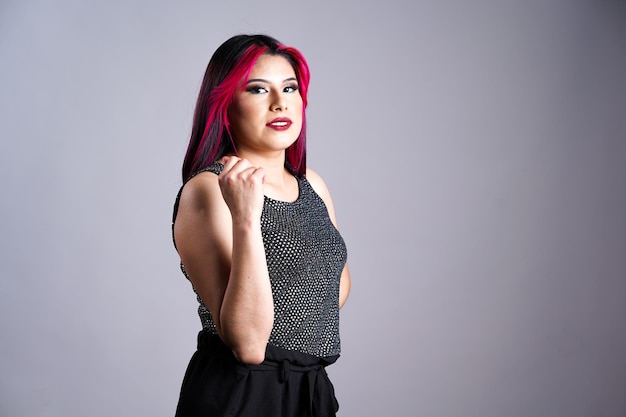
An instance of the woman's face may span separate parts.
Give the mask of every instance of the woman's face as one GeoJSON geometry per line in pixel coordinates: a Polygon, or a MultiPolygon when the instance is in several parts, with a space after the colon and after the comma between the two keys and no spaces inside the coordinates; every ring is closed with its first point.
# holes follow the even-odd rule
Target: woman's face
{"type": "Polygon", "coordinates": [[[261,55],[253,67],[248,80],[244,86],[236,92],[233,102],[229,109],[229,118],[230,128],[240,155],[248,153],[272,153],[283,151],[297,140],[302,128],[302,116],[303,104],[295,72],[290,63],[283,57],[279,55],[261,55]]]}

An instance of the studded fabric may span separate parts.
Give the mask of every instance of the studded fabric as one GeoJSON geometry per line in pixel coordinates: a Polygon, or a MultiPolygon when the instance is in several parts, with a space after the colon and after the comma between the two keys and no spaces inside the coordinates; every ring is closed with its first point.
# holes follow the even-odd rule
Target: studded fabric
{"type": "MultiPolygon", "coordinates": [[[[274,301],[274,323],[269,340],[272,345],[320,357],[334,356],[340,354],[339,321],[339,291],[340,277],[347,258],[345,243],[329,217],[327,207],[306,179],[297,177],[300,197],[294,202],[284,202],[265,197],[261,221],[262,233],[274,301]]],[[[204,329],[217,334],[211,314],[198,295],[198,312],[204,329]]],[[[215,163],[204,170],[219,174],[223,168],[221,164],[215,163]]],[[[188,277],[181,262],[182,272],[188,277]]],[[[177,199],[174,216],[178,205],[177,199]]]]}

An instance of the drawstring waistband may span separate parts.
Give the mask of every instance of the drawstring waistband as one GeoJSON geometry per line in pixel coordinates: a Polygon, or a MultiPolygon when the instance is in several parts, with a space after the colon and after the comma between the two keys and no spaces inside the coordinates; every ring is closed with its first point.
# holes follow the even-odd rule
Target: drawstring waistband
{"type": "Polygon", "coordinates": [[[307,398],[307,404],[301,404],[305,407],[307,416],[334,416],[338,406],[334,394],[334,389],[325,370],[326,366],[334,362],[338,357],[321,358],[299,352],[291,351],[271,345],[267,345],[265,359],[261,364],[254,365],[250,364],[242,364],[236,361],[230,349],[221,340],[217,335],[202,331],[198,336],[198,351],[208,353],[221,364],[231,363],[235,366],[241,366],[258,375],[267,373],[267,378],[260,379],[268,382],[272,380],[281,384],[288,384],[290,380],[300,386],[301,399],[307,398]]]}
{"type": "Polygon", "coordinates": [[[305,373],[313,371],[317,372],[325,368],[325,365],[321,364],[307,365],[301,365],[295,364],[286,359],[280,361],[276,361],[267,359],[259,365],[251,365],[247,366],[252,370],[257,371],[273,371],[277,369],[280,371],[279,381],[283,383],[288,380],[291,372],[300,372],[305,373]]]}
{"type": "Polygon", "coordinates": [[[329,390],[327,385],[330,383],[326,374],[324,364],[302,365],[295,364],[286,359],[279,361],[270,360],[266,359],[264,362],[258,365],[248,365],[248,368],[255,372],[272,371],[279,370],[279,382],[282,384],[287,383],[292,372],[304,373],[306,382],[306,397],[308,400],[308,416],[312,417],[316,415],[315,408],[315,398],[318,397],[329,390]]]}

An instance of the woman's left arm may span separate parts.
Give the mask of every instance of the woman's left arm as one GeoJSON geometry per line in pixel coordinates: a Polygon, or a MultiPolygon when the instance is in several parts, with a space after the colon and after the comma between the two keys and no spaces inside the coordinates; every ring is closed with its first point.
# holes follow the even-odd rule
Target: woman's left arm
{"type": "MultiPolygon", "coordinates": [[[[336,217],[330,193],[325,183],[319,174],[307,167],[306,177],[309,182],[315,191],[323,200],[328,210],[329,216],[334,226],[338,229],[336,217]]],[[[351,278],[347,262],[342,272],[340,282],[340,286],[339,307],[341,308],[345,303],[348,297],[351,287],[351,278]]]]}

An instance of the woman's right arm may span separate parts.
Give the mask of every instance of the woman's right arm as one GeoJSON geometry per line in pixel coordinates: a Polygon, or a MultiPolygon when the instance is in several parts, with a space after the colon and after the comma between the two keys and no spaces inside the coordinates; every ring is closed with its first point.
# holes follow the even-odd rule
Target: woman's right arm
{"type": "Polygon", "coordinates": [[[260,218],[263,202],[263,170],[252,167],[246,162],[237,158],[226,161],[224,170],[219,177],[211,173],[199,174],[186,184],[181,195],[174,232],[179,254],[194,287],[211,313],[219,335],[232,350],[238,360],[245,363],[259,363],[264,360],[265,350],[273,324],[273,300],[260,227],[260,218]]]}

